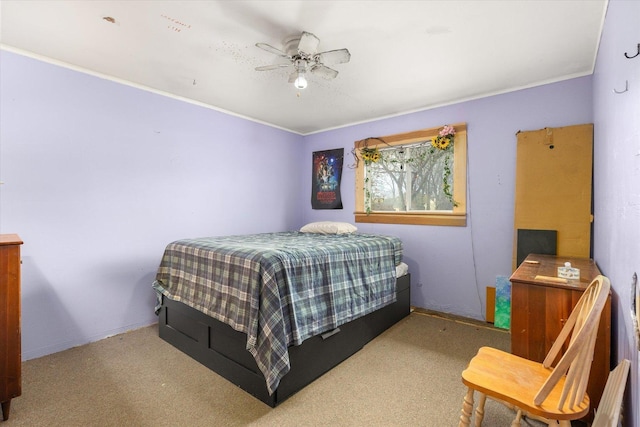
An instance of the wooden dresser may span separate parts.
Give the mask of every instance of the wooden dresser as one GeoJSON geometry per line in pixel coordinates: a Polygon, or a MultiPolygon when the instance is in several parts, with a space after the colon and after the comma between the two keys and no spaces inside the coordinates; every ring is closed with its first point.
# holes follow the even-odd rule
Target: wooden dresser
{"type": "Polygon", "coordinates": [[[0,401],[4,420],[6,421],[9,417],[11,399],[21,395],[21,339],[20,306],[21,302],[20,291],[20,245],[23,243],[17,234],[0,234],[0,401]]]}
{"type": "MultiPolygon", "coordinates": [[[[542,362],[579,299],[588,285],[600,272],[594,262],[590,259],[547,255],[530,254],[511,276],[512,291],[511,298],[511,353],[535,361],[542,362]],[[557,267],[562,267],[567,260],[574,267],[580,269],[580,279],[568,280],[565,284],[553,279],[557,277],[557,267]]],[[[611,297],[609,296],[601,316],[587,392],[591,400],[590,414],[584,419],[588,421],[593,420],[594,408],[598,407],[610,369],[611,325],[611,297]]]]}

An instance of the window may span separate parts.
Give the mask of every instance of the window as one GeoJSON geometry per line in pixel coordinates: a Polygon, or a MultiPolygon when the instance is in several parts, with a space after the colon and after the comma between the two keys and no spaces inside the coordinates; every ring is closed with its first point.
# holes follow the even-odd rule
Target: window
{"type": "Polygon", "coordinates": [[[466,226],[466,124],[457,124],[452,126],[453,139],[437,139],[443,128],[435,128],[381,137],[369,138],[355,143],[353,153],[356,158],[356,205],[355,222],[466,226]]]}

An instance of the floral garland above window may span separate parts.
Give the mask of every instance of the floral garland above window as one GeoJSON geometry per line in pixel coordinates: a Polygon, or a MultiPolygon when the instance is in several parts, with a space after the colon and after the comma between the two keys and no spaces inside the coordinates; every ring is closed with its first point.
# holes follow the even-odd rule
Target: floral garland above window
{"type": "MultiPolygon", "coordinates": [[[[451,157],[454,144],[454,140],[456,131],[454,127],[450,125],[445,125],[431,141],[431,153],[433,154],[435,150],[446,151],[447,155],[444,158],[444,171],[442,180],[443,184],[443,192],[449,200],[455,206],[459,205],[453,198],[452,189],[449,183],[450,177],[452,172],[451,167],[451,157]]],[[[365,146],[358,150],[355,148],[351,151],[355,159],[356,163],[353,167],[357,167],[358,162],[361,160],[367,165],[385,160],[383,152],[379,150],[378,146],[372,147],[367,146],[368,140],[377,140],[387,145],[390,145],[381,138],[372,137],[365,140],[365,146]]],[[[370,214],[370,205],[369,201],[371,196],[369,191],[365,187],[366,213],[370,214]]],[[[411,163],[412,159],[405,159],[405,162],[411,163]]],[[[366,184],[369,178],[365,178],[366,184]]]]}
{"type": "Polygon", "coordinates": [[[441,150],[445,150],[453,145],[454,140],[455,130],[451,125],[445,125],[439,132],[438,136],[432,140],[432,145],[436,148],[441,150]]]}
{"type": "Polygon", "coordinates": [[[380,152],[377,147],[371,148],[365,147],[360,150],[360,154],[363,161],[367,164],[373,163],[377,163],[381,158],[381,156],[380,152]]]}

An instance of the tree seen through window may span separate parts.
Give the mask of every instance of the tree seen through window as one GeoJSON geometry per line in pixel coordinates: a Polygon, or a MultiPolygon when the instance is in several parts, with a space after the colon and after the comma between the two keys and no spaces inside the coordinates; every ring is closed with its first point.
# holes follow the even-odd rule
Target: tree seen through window
{"type": "Polygon", "coordinates": [[[452,165],[453,147],[447,150],[440,150],[433,147],[430,141],[424,141],[404,146],[380,148],[380,160],[376,162],[370,162],[365,165],[365,179],[366,185],[364,191],[368,193],[369,211],[444,211],[453,209],[454,203],[451,197],[445,193],[446,188],[452,194],[453,186],[452,165]]]}

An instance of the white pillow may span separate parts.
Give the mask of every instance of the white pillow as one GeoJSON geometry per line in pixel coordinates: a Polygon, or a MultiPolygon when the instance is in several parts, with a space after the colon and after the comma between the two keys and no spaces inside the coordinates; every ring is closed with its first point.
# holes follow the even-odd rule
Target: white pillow
{"type": "Polygon", "coordinates": [[[355,226],[349,223],[342,222],[326,221],[319,222],[315,222],[304,225],[300,230],[302,232],[312,233],[327,234],[346,234],[355,232],[358,229],[355,226]]]}

